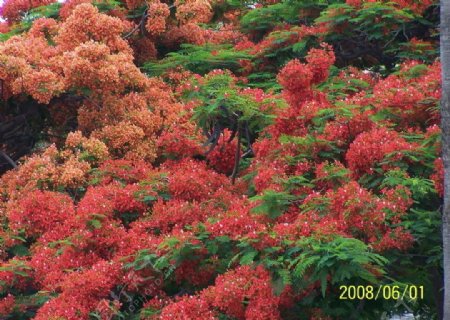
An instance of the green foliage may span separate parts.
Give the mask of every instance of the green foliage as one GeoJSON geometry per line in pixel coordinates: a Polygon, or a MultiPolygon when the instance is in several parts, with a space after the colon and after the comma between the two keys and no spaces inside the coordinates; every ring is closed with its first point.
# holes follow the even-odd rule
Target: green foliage
{"type": "Polygon", "coordinates": [[[274,27],[278,24],[289,19],[294,20],[299,19],[292,14],[296,10],[291,10],[283,3],[279,3],[266,7],[258,8],[250,11],[240,20],[241,26],[244,30],[267,30],[274,27]]]}
{"type": "MultiPolygon", "coordinates": [[[[395,50],[394,52],[399,58],[404,59],[416,60],[423,61],[428,63],[432,63],[435,59],[438,54],[439,54],[438,49],[434,47],[431,43],[419,43],[411,44],[409,41],[404,43],[400,43],[401,51],[395,50]]],[[[429,23],[424,23],[427,24],[429,23]]]]}
{"type": "Polygon", "coordinates": [[[93,5],[99,9],[99,12],[104,12],[106,13],[112,10],[116,10],[124,7],[124,3],[120,1],[116,0],[107,0],[105,1],[93,1],[93,5]]]}
{"type": "Polygon", "coordinates": [[[214,69],[228,69],[233,71],[237,71],[241,69],[240,60],[252,58],[250,57],[252,56],[244,52],[234,50],[231,45],[219,45],[207,44],[203,46],[199,46],[187,44],[183,44],[180,51],[171,52],[163,59],[157,62],[148,62],[141,68],[146,72],[152,76],[161,74],[166,71],[180,66],[195,73],[201,74],[205,74],[214,69]]]}
{"type": "Polygon", "coordinates": [[[313,134],[308,134],[304,136],[294,136],[284,135],[280,136],[279,141],[282,144],[291,144],[299,146],[300,150],[296,156],[288,160],[294,164],[305,159],[313,159],[315,150],[318,146],[322,147],[325,151],[320,151],[319,154],[324,160],[332,160],[339,159],[339,154],[340,156],[342,150],[334,144],[334,142],[319,138],[313,134]]]}
{"type": "Polygon", "coordinates": [[[12,274],[20,276],[24,277],[28,277],[31,275],[27,272],[31,272],[32,268],[25,263],[24,261],[15,259],[13,260],[9,260],[8,264],[3,264],[5,265],[0,266],[0,271],[4,271],[14,273],[12,274]]]}
{"type": "Polygon", "coordinates": [[[19,257],[24,256],[29,256],[30,254],[30,253],[27,247],[21,244],[19,244],[10,248],[9,250],[12,255],[19,256],[19,257]]]}
{"type": "Polygon", "coordinates": [[[339,4],[331,5],[325,10],[321,12],[321,17],[316,20],[316,22],[330,24],[335,27],[345,24],[351,23],[353,28],[346,28],[342,35],[334,34],[333,37],[341,37],[351,32],[353,34],[363,33],[369,41],[386,39],[386,28],[391,29],[394,36],[403,28],[403,24],[410,20],[414,19],[414,15],[406,10],[402,10],[395,8],[391,3],[375,2],[365,2],[362,9],[355,9],[355,7],[345,4],[339,4]],[[383,23],[377,23],[377,21],[383,21],[383,23]]]}
{"type": "Polygon", "coordinates": [[[303,251],[299,256],[292,261],[290,266],[293,270],[293,277],[299,281],[308,285],[317,281],[320,281],[322,295],[325,296],[327,287],[329,281],[332,285],[349,283],[356,284],[362,281],[366,283],[377,283],[381,280],[374,273],[385,274],[383,267],[388,263],[387,259],[380,255],[370,251],[367,245],[356,239],[338,237],[329,242],[322,242],[313,238],[306,238],[298,242],[297,246],[301,247],[303,251]],[[307,281],[305,279],[305,274],[308,274],[307,281]]]}
{"type": "Polygon", "coordinates": [[[271,190],[266,190],[263,195],[250,198],[254,201],[260,200],[261,204],[251,210],[255,213],[267,215],[269,218],[274,219],[278,217],[284,213],[292,202],[296,197],[285,192],[278,192],[271,190]]]}
{"type": "MultiPolygon", "coordinates": [[[[301,17],[298,13],[302,10],[319,10],[325,8],[329,3],[333,3],[337,1],[331,1],[321,0],[317,1],[307,0],[286,0],[275,4],[254,9],[245,14],[240,21],[243,30],[250,30],[265,31],[283,23],[287,23],[296,24],[300,21],[301,17]]],[[[312,22],[306,19],[306,22],[312,22]]]]}
{"type": "Polygon", "coordinates": [[[428,68],[429,67],[423,64],[419,64],[414,66],[405,72],[404,75],[407,79],[411,79],[420,77],[421,76],[427,71],[428,68]]]}
{"type": "Polygon", "coordinates": [[[19,23],[13,24],[9,32],[5,33],[0,33],[0,41],[5,41],[12,37],[12,36],[19,35],[27,31],[31,28],[33,21],[40,18],[57,18],[61,7],[60,3],[56,2],[45,6],[42,6],[32,9],[28,12],[26,12],[23,18],[19,23]]]}
{"type": "Polygon", "coordinates": [[[273,116],[270,109],[278,105],[280,101],[276,99],[266,99],[262,102],[257,102],[252,95],[243,93],[240,87],[235,84],[235,80],[227,72],[222,74],[210,75],[205,77],[204,81],[200,82],[193,81],[193,85],[198,87],[194,90],[185,92],[183,96],[184,100],[195,100],[200,102],[199,106],[194,109],[193,119],[202,130],[208,138],[208,142],[214,146],[224,129],[228,129],[234,134],[243,138],[246,142],[248,146],[258,133],[264,128],[271,123],[273,116]]]}
{"type": "MultiPolygon", "coordinates": [[[[249,96],[243,95],[238,92],[237,88],[233,88],[233,79],[227,74],[210,77],[200,90],[191,92],[188,96],[189,99],[198,99],[204,103],[204,107],[196,108],[194,118],[201,127],[206,127],[207,123],[214,119],[228,119],[230,115],[240,114],[240,121],[250,121],[254,123],[254,127],[263,126],[267,120],[267,116],[262,113],[259,108],[259,104],[249,96]]],[[[224,123],[225,127],[229,127],[231,123],[224,123]]]]}
{"type": "MultiPolygon", "coordinates": [[[[409,43],[410,38],[408,30],[414,30],[415,28],[432,29],[436,27],[436,22],[427,20],[407,8],[400,8],[393,2],[375,1],[377,2],[364,2],[361,9],[342,3],[331,5],[321,12],[320,17],[314,22],[328,24],[331,28],[340,31],[327,33],[325,40],[329,43],[347,46],[343,51],[354,52],[342,58],[351,60],[357,58],[354,63],[376,66],[377,71],[383,71],[385,67],[392,68],[396,64],[392,62],[402,58],[417,58],[421,60],[431,62],[436,56],[436,51],[428,45],[422,45],[414,46],[409,43]]],[[[339,51],[335,53],[340,55],[339,51]]]]}
{"type": "Polygon", "coordinates": [[[261,88],[261,89],[274,92],[279,91],[283,88],[279,84],[276,80],[276,76],[277,75],[272,72],[256,72],[251,74],[247,77],[249,81],[248,85],[251,87],[261,88]]]}
{"type": "Polygon", "coordinates": [[[406,173],[402,171],[398,170],[391,170],[386,173],[383,181],[380,188],[387,187],[394,187],[400,185],[407,187],[412,193],[414,199],[419,200],[423,200],[433,194],[437,194],[432,180],[421,177],[407,177],[406,173]]]}
{"type": "Polygon", "coordinates": [[[318,86],[319,89],[327,94],[327,98],[331,101],[336,101],[341,107],[342,103],[339,99],[347,97],[349,93],[350,94],[361,92],[361,91],[370,92],[371,88],[370,84],[360,79],[354,78],[349,77],[348,81],[345,81],[339,77],[340,72],[345,73],[350,71],[347,69],[342,69],[340,70],[332,67],[330,74],[330,78],[322,84],[318,86]]]}

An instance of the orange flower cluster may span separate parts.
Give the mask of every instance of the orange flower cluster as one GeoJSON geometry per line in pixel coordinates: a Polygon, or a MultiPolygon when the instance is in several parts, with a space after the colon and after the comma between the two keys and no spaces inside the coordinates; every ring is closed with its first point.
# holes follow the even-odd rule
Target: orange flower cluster
{"type": "Polygon", "coordinates": [[[55,41],[62,51],[67,51],[74,50],[77,46],[90,40],[106,44],[113,52],[130,52],[129,46],[125,40],[121,38],[121,34],[125,31],[128,26],[121,19],[104,14],[99,13],[98,9],[90,4],[84,3],[75,7],[72,13],[62,24],[59,33],[55,38],[55,41]]]}
{"type": "Polygon", "coordinates": [[[167,4],[157,1],[149,4],[148,9],[148,19],[146,23],[146,29],[152,36],[156,36],[162,34],[166,29],[166,20],[170,13],[169,8],[167,4]]]}
{"type": "Polygon", "coordinates": [[[81,130],[92,134],[106,143],[112,155],[116,157],[124,157],[128,159],[145,159],[152,162],[156,157],[157,149],[156,141],[157,136],[170,129],[169,125],[178,119],[182,106],[174,101],[169,88],[159,80],[153,79],[145,79],[146,91],[141,93],[132,92],[119,98],[115,95],[104,95],[101,107],[96,103],[88,101],[79,109],[78,122],[81,130]]]}
{"type": "Polygon", "coordinates": [[[164,39],[161,38],[162,44],[169,48],[177,48],[180,44],[185,43],[200,45],[204,44],[206,42],[204,30],[201,27],[194,23],[188,23],[182,26],[177,26],[170,29],[164,34],[164,39]]]}
{"type": "Polygon", "coordinates": [[[156,59],[158,53],[155,44],[153,40],[147,37],[142,37],[140,38],[135,38],[131,39],[130,44],[132,47],[136,64],[141,65],[146,62],[156,59]]]}
{"type": "Polygon", "coordinates": [[[53,98],[70,88],[81,89],[87,89],[98,92],[109,89],[119,91],[134,86],[143,85],[144,77],[133,64],[132,51],[126,41],[121,38],[121,34],[125,29],[125,25],[120,19],[100,14],[96,8],[89,4],[81,4],[75,8],[72,15],[59,25],[54,19],[38,19],[28,34],[12,38],[0,46],[0,78],[6,82],[6,86],[11,87],[14,94],[27,93],[39,102],[47,104],[53,98]],[[53,40],[55,45],[49,44],[48,38],[53,40]],[[123,81],[118,81],[121,76],[123,81]]]}
{"type": "Polygon", "coordinates": [[[45,5],[55,2],[54,0],[7,0],[2,3],[1,12],[1,16],[7,20],[8,22],[12,22],[19,21],[27,11],[34,8],[45,5]]]}
{"type": "Polygon", "coordinates": [[[231,24],[225,24],[217,30],[210,30],[212,29],[205,30],[205,35],[207,42],[218,44],[225,44],[227,43],[236,44],[240,41],[247,38],[246,36],[237,29],[235,25],[231,24]]]}
{"type": "MultiPolygon", "coordinates": [[[[75,7],[65,21],[60,24],[52,19],[38,19],[28,34],[12,38],[0,46],[0,79],[4,79],[6,88],[11,87],[13,94],[28,94],[40,103],[51,104],[52,99],[67,91],[73,91],[86,97],[78,112],[78,126],[84,133],[91,134],[105,142],[112,156],[153,161],[157,153],[156,139],[178,116],[181,106],[174,101],[170,89],[159,80],[148,78],[137,68],[133,61],[132,48],[121,37],[127,26],[121,19],[99,13],[98,9],[90,4],[82,3],[75,7]],[[48,37],[54,41],[54,45],[49,44],[48,37]],[[31,46],[35,50],[28,50],[31,46]]],[[[63,185],[75,185],[81,178],[87,167],[72,159],[62,166],[65,173],[60,178],[63,185]]],[[[170,14],[166,4],[152,3],[149,11],[164,19],[170,14]]],[[[154,45],[149,38],[149,45],[154,45]]]]}
{"type": "MultiPolygon", "coordinates": [[[[0,192],[8,194],[10,199],[15,199],[20,197],[24,194],[37,188],[44,190],[54,189],[58,187],[65,188],[76,188],[81,186],[86,182],[87,174],[92,166],[107,159],[109,156],[106,145],[98,139],[83,137],[79,131],[68,135],[65,146],[60,152],[53,144],[49,147],[41,154],[37,154],[30,157],[21,165],[19,170],[8,172],[1,177],[1,187],[0,192]]],[[[0,201],[0,210],[3,204],[0,201]]]]}
{"type": "Polygon", "coordinates": [[[72,13],[75,8],[80,4],[85,3],[91,3],[91,0],[68,0],[66,1],[65,1],[60,10],[59,13],[60,18],[64,20],[68,18],[72,13]]]}
{"type": "Polygon", "coordinates": [[[176,17],[181,24],[196,23],[208,23],[211,19],[213,15],[211,4],[209,0],[176,0],[175,5],[177,8],[176,17]]]}

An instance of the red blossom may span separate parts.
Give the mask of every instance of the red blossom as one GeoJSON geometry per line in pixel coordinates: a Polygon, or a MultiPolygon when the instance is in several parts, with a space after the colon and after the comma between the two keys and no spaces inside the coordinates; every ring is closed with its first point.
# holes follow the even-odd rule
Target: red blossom
{"type": "Polygon", "coordinates": [[[38,236],[48,231],[75,215],[73,203],[71,198],[65,194],[48,191],[37,191],[28,193],[27,197],[22,199],[9,210],[8,217],[12,230],[17,230],[24,229],[27,234],[31,236],[38,236]]]}
{"type": "Polygon", "coordinates": [[[218,318],[217,313],[210,309],[208,303],[203,299],[199,297],[193,296],[185,296],[178,301],[174,302],[163,308],[159,319],[164,320],[198,320],[202,319],[207,320],[217,320],[218,318]]]}
{"type": "Polygon", "coordinates": [[[361,133],[351,144],[346,154],[346,160],[350,169],[355,177],[358,177],[365,173],[372,174],[375,164],[379,163],[388,154],[393,154],[397,158],[402,158],[402,151],[410,150],[412,146],[396,132],[385,128],[381,128],[361,133]]]}

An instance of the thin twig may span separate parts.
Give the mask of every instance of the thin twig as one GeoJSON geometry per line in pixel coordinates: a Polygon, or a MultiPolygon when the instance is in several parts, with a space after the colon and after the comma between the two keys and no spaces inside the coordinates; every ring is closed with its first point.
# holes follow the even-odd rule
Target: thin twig
{"type": "MultiPolygon", "coordinates": [[[[126,39],[133,35],[135,32],[141,28],[141,32],[144,32],[144,26],[146,19],[148,16],[148,12],[149,8],[147,6],[144,12],[138,25],[132,30],[124,36],[124,39],[126,39]]],[[[173,5],[169,6],[169,10],[175,7],[174,3],[173,5]]]]}
{"type": "Polygon", "coordinates": [[[0,154],[13,168],[17,168],[18,167],[16,163],[7,155],[4,151],[0,150],[0,154]]]}
{"type": "Polygon", "coordinates": [[[398,35],[402,30],[403,29],[398,29],[395,33],[393,37],[383,46],[383,49],[387,47],[396,39],[398,35]]]}
{"type": "Polygon", "coordinates": [[[246,155],[251,153],[254,154],[252,146],[250,137],[250,133],[248,123],[246,120],[245,125],[245,132],[247,141],[247,145],[248,151],[247,149],[246,155]]]}
{"type": "Polygon", "coordinates": [[[124,36],[124,39],[126,39],[130,37],[132,35],[144,24],[146,17],[147,19],[148,13],[148,7],[147,7],[144,12],[138,25],[132,30],[124,36]]]}
{"type": "Polygon", "coordinates": [[[235,180],[238,173],[238,169],[240,161],[240,153],[241,135],[241,131],[240,124],[238,124],[238,127],[237,132],[238,138],[235,156],[235,161],[233,171],[231,177],[231,181],[233,185],[235,184],[235,180]]]}

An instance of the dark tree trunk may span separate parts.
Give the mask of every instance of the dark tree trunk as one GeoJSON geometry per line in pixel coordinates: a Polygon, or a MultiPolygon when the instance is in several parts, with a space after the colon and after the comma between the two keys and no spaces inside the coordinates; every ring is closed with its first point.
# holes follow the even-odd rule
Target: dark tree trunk
{"type": "Polygon", "coordinates": [[[440,27],[440,46],[442,70],[442,95],[441,99],[442,133],[442,155],[444,166],[444,202],[442,220],[443,254],[444,284],[443,319],[450,320],[450,0],[441,0],[440,27]]]}

